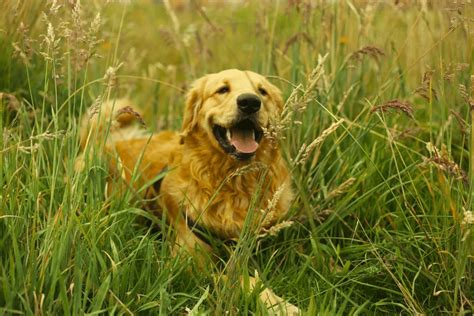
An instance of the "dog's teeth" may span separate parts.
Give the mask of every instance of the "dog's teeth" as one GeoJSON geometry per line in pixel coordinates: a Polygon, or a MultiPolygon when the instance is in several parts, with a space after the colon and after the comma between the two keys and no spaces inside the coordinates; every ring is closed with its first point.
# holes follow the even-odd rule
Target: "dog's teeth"
{"type": "Polygon", "coordinates": [[[231,133],[230,129],[227,129],[226,132],[226,136],[229,141],[231,140],[231,133]]]}
{"type": "Polygon", "coordinates": [[[256,138],[256,134],[254,129],[252,132],[253,136],[254,141],[256,138]]]}

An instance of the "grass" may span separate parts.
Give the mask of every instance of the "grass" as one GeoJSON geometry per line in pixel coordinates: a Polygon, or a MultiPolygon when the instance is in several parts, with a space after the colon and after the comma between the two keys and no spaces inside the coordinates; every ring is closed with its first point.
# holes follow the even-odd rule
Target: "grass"
{"type": "Polygon", "coordinates": [[[0,314],[225,314],[266,314],[255,293],[249,296],[234,286],[233,279],[215,280],[216,266],[196,273],[190,258],[172,258],[166,236],[170,233],[163,221],[142,209],[132,195],[105,197],[106,162],[95,158],[83,172],[74,172],[74,160],[78,153],[78,119],[87,107],[101,99],[127,95],[147,109],[146,121],[151,130],[180,127],[184,91],[191,81],[203,74],[233,67],[249,69],[265,74],[284,91],[291,114],[281,147],[292,170],[296,198],[291,209],[292,226],[281,230],[278,235],[259,238],[247,233],[230,255],[227,272],[257,273],[275,292],[302,308],[306,314],[471,314],[473,310],[473,227],[472,210],[474,179],[472,108],[474,103],[472,19],[474,8],[469,4],[438,2],[420,10],[420,4],[321,2],[313,6],[290,7],[286,1],[261,2],[235,6],[210,6],[205,10],[174,11],[145,1],[126,5],[116,2],[84,1],[82,7],[64,1],[59,8],[45,1],[5,2],[0,5],[0,128],[3,132],[0,142],[0,314]],[[164,231],[143,223],[142,219],[164,226],[164,231]],[[305,159],[298,159],[298,152],[306,153],[305,159]]]}

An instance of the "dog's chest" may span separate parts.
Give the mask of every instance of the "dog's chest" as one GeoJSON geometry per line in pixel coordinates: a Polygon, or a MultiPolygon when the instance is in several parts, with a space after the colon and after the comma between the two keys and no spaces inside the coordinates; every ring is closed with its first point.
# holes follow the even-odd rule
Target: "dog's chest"
{"type": "Polygon", "coordinates": [[[254,205],[251,192],[250,194],[251,184],[244,190],[239,187],[230,187],[224,186],[213,191],[193,185],[188,187],[185,207],[185,211],[192,220],[209,229],[223,238],[233,238],[238,237],[243,227],[248,214],[258,210],[258,205],[254,205]]]}
{"type": "Polygon", "coordinates": [[[209,168],[210,165],[220,166],[217,162],[204,164],[197,159],[188,164],[182,164],[165,177],[163,191],[172,199],[177,210],[194,223],[225,239],[238,237],[247,222],[252,230],[257,231],[263,227],[268,227],[286,213],[291,197],[290,186],[286,182],[290,179],[278,175],[286,172],[275,172],[271,170],[255,168],[256,169],[241,170],[233,168],[209,168]],[[283,187],[283,193],[279,198],[277,193],[283,187]]]}

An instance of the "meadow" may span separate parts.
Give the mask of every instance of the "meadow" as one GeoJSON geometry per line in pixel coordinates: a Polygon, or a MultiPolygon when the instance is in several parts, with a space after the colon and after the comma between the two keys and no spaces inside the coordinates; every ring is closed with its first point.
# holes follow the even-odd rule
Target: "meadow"
{"type": "Polygon", "coordinates": [[[473,192],[474,186],[474,5],[469,1],[253,1],[199,5],[195,0],[185,7],[166,6],[159,1],[6,1],[0,2],[0,222],[0,314],[13,315],[147,314],[174,315],[267,315],[255,292],[249,295],[234,285],[235,278],[216,280],[220,272],[258,274],[265,284],[310,315],[451,314],[473,314],[474,284],[473,192]],[[249,69],[264,74],[282,90],[287,101],[279,132],[282,150],[291,169],[296,196],[286,223],[278,232],[260,235],[244,234],[234,249],[228,249],[229,260],[196,272],[192,259],[171,256],[168,226],[130,194],[106,196],[107,164],[96,156],[82,172],[76,172],[73,165],[80,149],[78,130],[81,115],[90,106],[115,97],[128,97],[144,108],[147,129],[180,129],[185,92],[195,78],[227,68],[249,69]]]}

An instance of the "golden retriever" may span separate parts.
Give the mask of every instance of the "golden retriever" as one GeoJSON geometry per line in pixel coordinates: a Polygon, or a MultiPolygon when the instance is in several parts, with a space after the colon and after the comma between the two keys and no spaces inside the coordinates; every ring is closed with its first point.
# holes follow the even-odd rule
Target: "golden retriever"
{"type": "MultiPolygon", "coordinates": [[[[187,95],[181,132],[164,131],[150,137],[131,123],[137,120],[136,109],[126,100],[106,101],[96,115],[85,116],[81,128],[81,144],[84,149],[95,133],[100,137],[108,134],[105,151],[111,154],[110,174],[124,179],[126,184],[141,193],[143,199],[157,201],[150,206],[156,211],[163,212],[176,231],[176,249],[184,249],[193,255],[198,251],[213,252],[203,230],[220,239],[237,239],[249,214],[249,210],[253,210],[249,226],[256,230],[270,227],[286,215],[293,197],[288,169],[275,141],[267,137],[265,131],[279,116],[283,107],[281,92],[264,77],[254,72],[232,69],[207,75],[195,81],[187,95]]],[[[261,293],[261,297],[268,306],[277,304],[276,310],[283,308],[284,313],[297,313],[298,309],[277,296],[268,288],[261,293]]],[[[83,157],[78,160],[78,169],[84,165],[83,157]]],[[[256,280],[252,278],[251,283],[255,285],[256,280]]]]}

